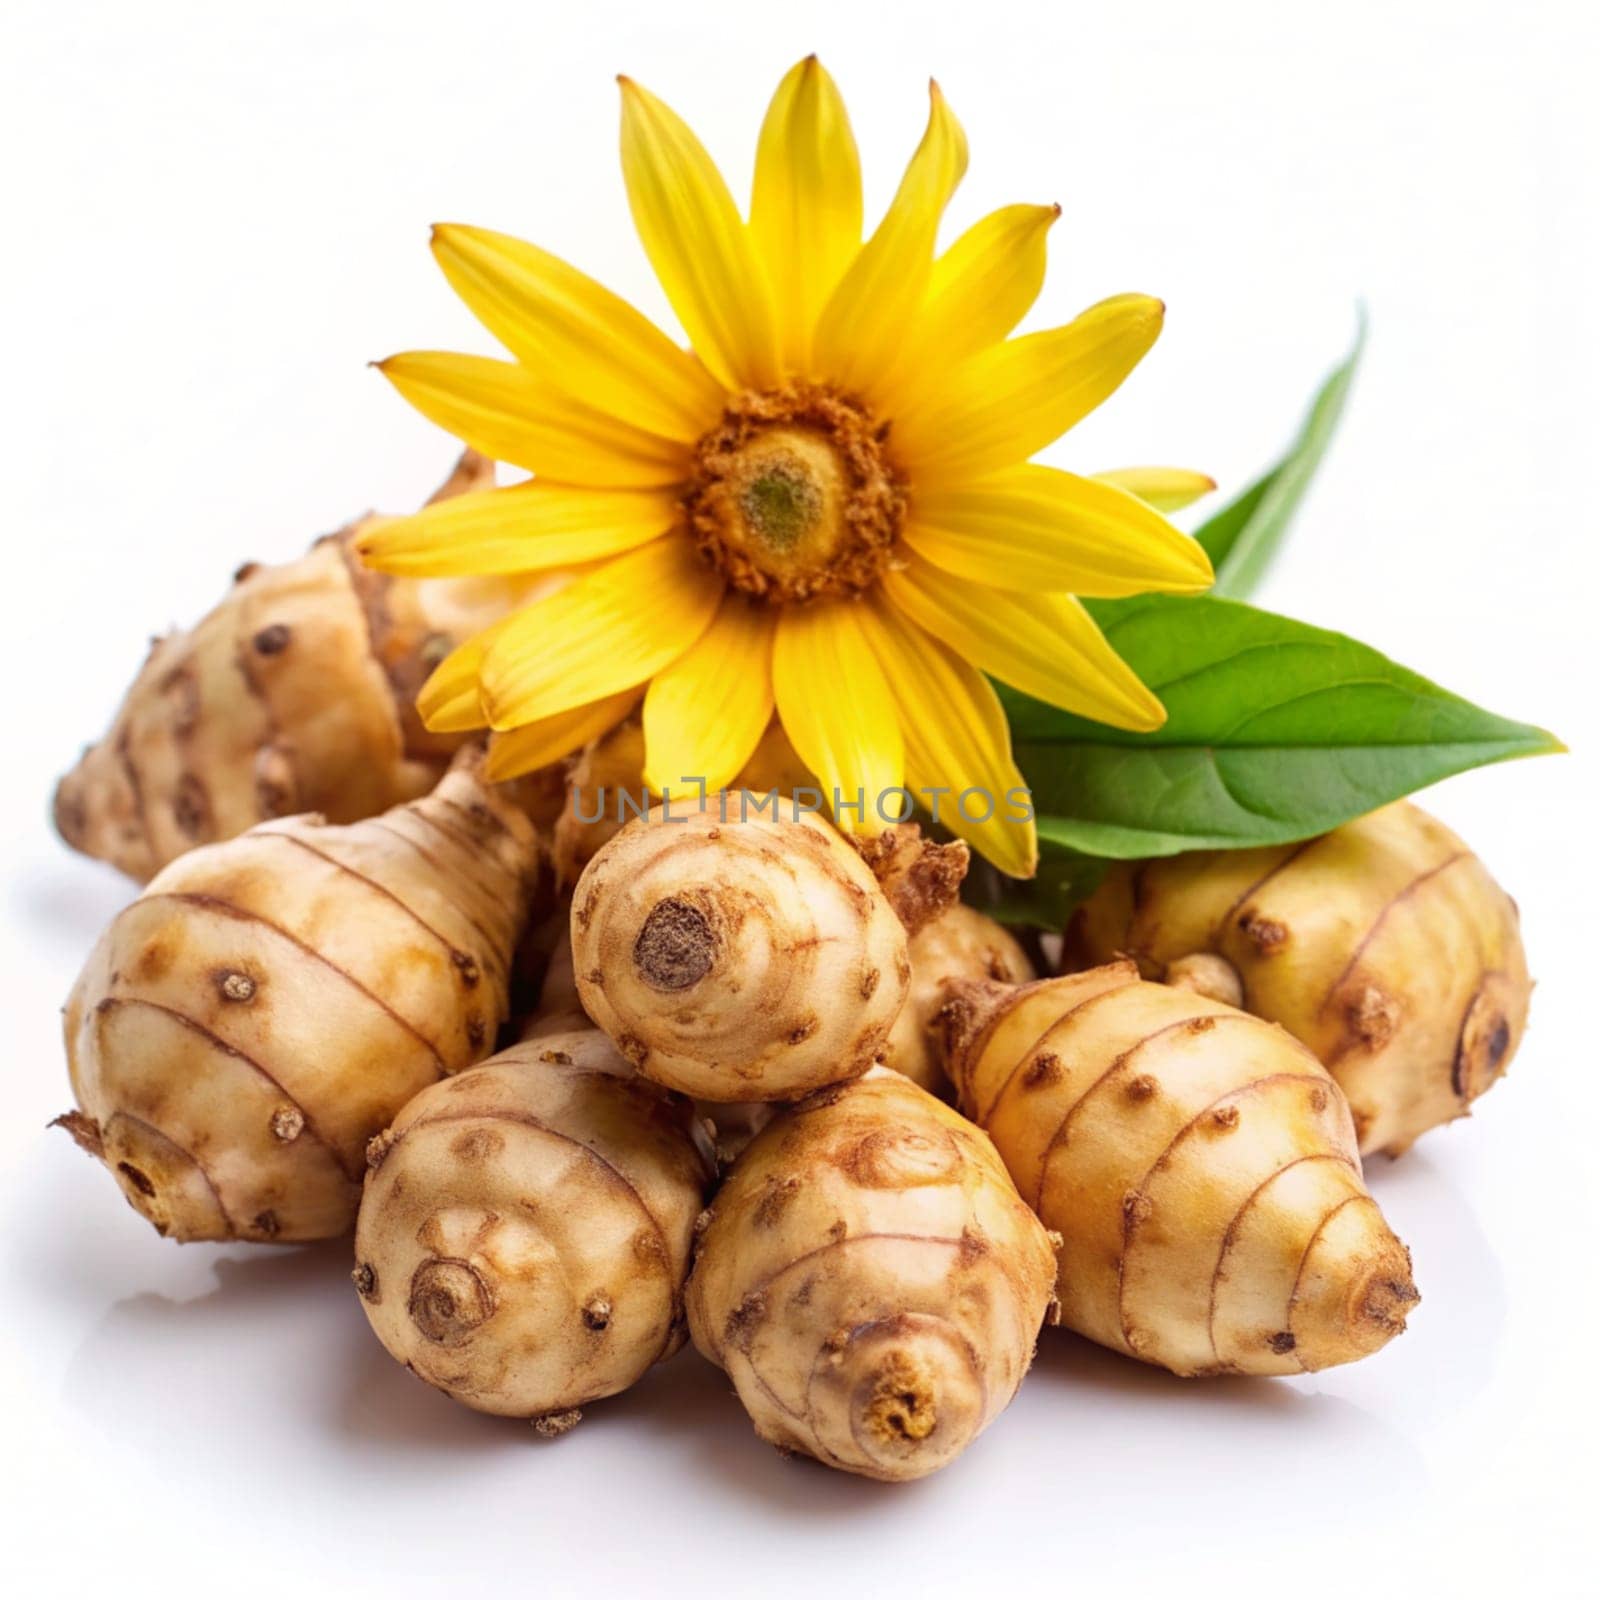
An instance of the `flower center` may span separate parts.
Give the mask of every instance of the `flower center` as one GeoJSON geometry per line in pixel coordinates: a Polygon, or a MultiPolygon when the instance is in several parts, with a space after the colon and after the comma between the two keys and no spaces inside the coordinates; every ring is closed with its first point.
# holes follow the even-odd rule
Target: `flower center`
{"type": "Polygon", "coordinates": [[[719,425],[697,444],[695,472],[684,505],[697,546],[734,586],[754,596],[780,603],[860,593],[871,585],[887,561],[904,521],[907,491],[883,450],[886,431],[863,405],[825,386],[794,383],[776,389],[740,394],[730,402],[719,425]]]}

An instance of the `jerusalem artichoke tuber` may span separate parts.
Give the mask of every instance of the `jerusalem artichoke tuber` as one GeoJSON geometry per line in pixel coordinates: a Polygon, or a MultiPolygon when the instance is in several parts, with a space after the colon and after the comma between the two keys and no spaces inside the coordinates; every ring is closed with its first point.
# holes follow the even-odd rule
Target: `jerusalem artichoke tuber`
{"type": "Polygon", "coordinates": [[[684,1342],[683,1298],[695,1221],[716,1168],[687,1104],[638,1078],[599,1031],[590,1028],[519,1043],[484,1064],[421,1091],[372,1144],[356,1235],[355,1282],[370,1324],[390,1353],[423,1379],[473,1409],[530,1419],[544,1433],[564,1432],[589,1402],[619,1392],[684,1342]]]}
{"type": "MultiPolygon", "coordinates": [[[[196,845],[228,839],[265,819],[314,810],[335,823],[354,822],[432,789],[464,736],[428,734],[411,706],[420,685],[456,639],[479,630],[534,590],[530,579],[418,580],[384,578],[361,567],[353,541],[383,519],[369,516],[318,543],[300,560],[269,569],[252,563],[240,568],[230,594],[192,630],[157,639],[108,731],[59,783],[54,806],[57,829],[72,847],[111,863],[141,882],[196,845]]],[[[469,453],[439,496],[482,486],[492,477],[492,464],[469,453]]]]}
{"type": "Polygon", "coordinates": [[[1121,953],[1136,959],[1146,976],[1197,989],[1286,1027],[1324,1062],[1350,1101],[1363,1152],[1401,1153],[1424,1131],[1461,1115],[1505,1071],[1525,1028],[1531,987],[1514,904],[1454,834],[1414,805],[1400,802],[1301,845],[1249,851],[1200,853],[1116,868],[1093,898],[1076,913],[1067,935],[1068,961],[1086,966],[1121,953]]]}
{"type": "Polygon", "coordinates": [[[1035,1340],[1050,1305],[1054,1266],[1051,1238],[1022,1202],[986,1136],[899,1074],[877,1067],[855,1082],[828,1087],[778,1116],[742,1154],[718,1194],[701,1235],[688,1294],[689,1324],[697,1349],[728,1372],[762,1439],[841,1469],[893,1482],[921,1477],[949,1463],[1010,1402],[1031,1360],[1035,1340]]]}
{"type": "Polygon", "coordinates": [[[343,829],[308,816],[265,824],[233,840],[191,852],[166,868],[107,929],[73,990],[64,1015],[69,1067],[79,1109],[61,1120],[80,1143],[105,1162],[131,1204],[161,1232],[179,1239],[303,1240],[340,1235],[354,1221],[366,1143],[420,1088],[489,1054],[505,1012],[509,958],[542,874],[542,852],[532,826],[502,791],[483,786],[466,751],[433,795],[343,829]]]}
{"type": "Polygon", "coordinates": [[[1304,1373],[1369,1355],[1401,1331],[1416,1297],[1407,1254],[1365,1188],[1348,1106],[1319,1061],[1283,1030],[1198,994],[1139,981],[1135,965],[1125,962],[1013,989],[986,982],[953,983],[944,1017],[948,1066],[964,1110],[990,1133],[1025,1199],[1063,1238],[1058,1287],[1065,1324],[1102,1344],[1184,1375],[1304,1373]]]}
{"type": "Polygon", "coordinates": [[[720,1102],[798,1098],[821,1085],[859,1075],[878,1057],[906,994],[909,978],[906,931],[857,850],[814,814],[740,815],[737,797],[730,796],[726,820],[715,795],[702,810],[660,810],[631,823],[594,857],[575,888],[572,937],[580,1002],[629,1060],[650,1078],[696,1097],[720,1102]]]}

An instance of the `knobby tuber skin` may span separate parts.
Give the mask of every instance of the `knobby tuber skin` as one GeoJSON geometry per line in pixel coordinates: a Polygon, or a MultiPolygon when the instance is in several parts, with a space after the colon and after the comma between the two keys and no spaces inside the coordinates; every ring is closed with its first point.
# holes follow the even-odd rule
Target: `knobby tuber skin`
{"type": "Polygon", "coordinates": [[[295,1241],[343,1235],[355,1219],[367,1143],[422,1088],[489,1055],[506,1012],[508,969],[518,934],[549,873],[535,829],[502,791],[481,784],[469,750],[430,796],[345,828],[302,817],[265,824],[229,842],[193,851],[165,869],[107,929],[79,979],[64,1013],[68,1063],[79,1109],[67,1129],[105,1162],[131,1204],[162,1233],[180,1240],[295,1241]]]}
{"type": "Polygon", "coordinates": [[[1014,988],[983,982],[953,984],[944,1017],[948,1066],[964,1111],[991,1134],[1023,1197],[1062,1239],[1058,1287],[1064,1324],[1106,1346],[1183,1375],[1301,1373],[1351,1361],[1374,1352],[1400,1331],[1416,1296],[1408,1256],[1365,1189],[1349,1107],[1316,1057],[1281,1029],[1191,991],[1142,982],[1131,961],[1014,988]]]}
{"type": "Polygon", "coordinates": [[[593,1027],[523,1041],[475,1068],[422,1090],[373,1144],[357,1228],[354,1280],[370,1324],[391,1355],[428,1383],[475,1410],[529,1419],[547,1437],[568,1431],[586,1404],[625,1389],[684,1342],[683,1294],[696,1219],[716,1168],[688,1104],[639,1078],[593,1027]]]}
{"type": "Polygon", "coordinates": [[[1036,975],[1021,945],[999,924],[970,906],[956,903],[922,926],[909,940],[911,978],[907,1000],[894,1024],[882,1056],[883,1063],[899,1071],[930,1092],[949,1098],[950,1088],[943,1069],[936,1021],[945,999],[946,979],[986,979],[1014,985],[1029,981],[1036,975]]]}
{"type": "MultiPolygon", "coordinates": [[[[301,559],[278,567],[241,566],[230,593],[193,629],[156,640],[107,733],[59,783],[54,804],[55,825],[68,845],[117,867],[140,882],[195,846],[231,838],[264,820],[315,811],[336,824],[356,821],[431,791],[465,736],[429,734],[416,716],[412,701],[425,678],[457,641],[497,619],[532,591],[527,579],[417,580],[382,577],[360,566],[353,541],[385,519],[367,516],[319,542],[301,559]]],[[[469,453],[436,498],[490,485],[493,464],[469,453]]]]}
{"type": "Polygon", "coordinates": [[[1505,1072],[1525,1029],[1531,988],[1515,905],[1455,834],[1414,805],[1400,802],[1303,844],[1262,850],[1202,853],[1115,868],[1095,896],[1075,914],[1065,941],[1068,965],[1090,965],[1122,954],[1134,958],[1146,976],[1210,994],[1283,1026],[1321,1058],[1349,1098],[1363,1152],[1401,1153],[1423,1132],[1460,1116],[1505,1072]]]}
{"type": "Polygon", "coordinates": [[[741,816],[734,796],[725,821],[718,795],[701,810],[663,809],[631,823],[593,858],[576,887],[572,913],[572,940],[580,1003],[640,1071],[668,1087],[708,1101],[790,1100],[866,1071],[882,1050],[911,980],[905,929],[857,850],[814,814],[741,816]]]}
{"type": "Polygon", "coordinates": [[[1051,1306],[1055,1269],[1053,1241],[1022,1201],[986,1136],[901,1075],[879,1067],[852,1083],[827,1088],[777,1116],[736,1161],[703,1225],[688,1293],[689,1325],[697,1349],[726,1370],[763,1440],[843,1470],[893,1482],[923,1477],[952,1461],[1008,1404],[1027,1370],[1041,1324],[1051,1306]]]}

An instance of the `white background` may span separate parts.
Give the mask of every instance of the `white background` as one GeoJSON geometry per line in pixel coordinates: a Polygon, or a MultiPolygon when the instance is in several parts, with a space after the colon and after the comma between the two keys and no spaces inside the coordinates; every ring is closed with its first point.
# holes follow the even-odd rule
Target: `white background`
{"type": "Polygon", "coordinates": [[[1361,1595],[1594,1592],[1595,1271],[1594,628],[1597,378],[1594,8],[1576,4],[1207,4],[725,5],[8,4],[0,79],[0,405],[5,443],[3,729],[5,1111],[1,1117],[1,1561],[29,1593],[387,1593],[922,1592],[1361,1595]],[[369,1335],[346,1280],[346,1251],[182,1248],[158,1241],[46,1119],[67,1105],[55,1009],[125,885],[56,845],[43,821],[53,776],[106,721],[151,632],[205,610],[242,557],[283,558],[365,506],[404,510],[446,472],[452,450],[363,364],[405,346],[485,347],[430,263],[426,224],[465,219],[536,237],[665,316],[629,227],[616,160],[616,70],[637,76],[689,116],[742,191],[764,102],[785,67],[817,48],[850,98],[875,215],[922,127],[925,76],[937,73],[973,140],[953,225],[1014,199],[1063,203],[1037,326],[1125,288],[1164,296],[1168,331],[1135,380],[1056,453],[1086,469],[1156,460],[1203,466],[1234,490],[1282,444],[1367,300],[1374,334],[1346,427],[1264,602],[1356,633],[1492,708],[1555,726],[1577,753],[1456,779],[1429,798],[1520,898],[1539,990],[1527,1046],[1480,1112],[1370,1176],[1415,1259],[1424,1299],[1405,1338],[1370,1362],[1301,1381],[1180,1382],[1052,1334],[1018,1403],[967,1457],[935,1481],[893,1490],[781,1460],[756,1442],[722,1379],[688,1354],[553,1446],[450,1406],[392,1366],[369,1335]]]}

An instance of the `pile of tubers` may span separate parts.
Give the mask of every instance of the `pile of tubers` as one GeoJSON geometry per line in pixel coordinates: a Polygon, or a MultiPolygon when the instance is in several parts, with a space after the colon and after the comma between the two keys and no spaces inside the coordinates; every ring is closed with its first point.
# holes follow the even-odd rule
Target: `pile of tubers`
{"type": "MultiPolygon", "coordinates": [[[[845,1471],[892,1482],[922,1477],[953,1460],[1012,1400],[1047,1323],[1183,1376],[1300,1374],[1366,1357],[1399,1333],[1418,1298],[1408,1256],[1363,1181],[1363,1154],[1395,1153],[1467,1109],[1505,1070],[1525,1030],[1530,984],[1514,905],[1460,840],[1404,802],[1295,847],[1191,855],[1115,868],[1064,931],[1059,975],[1041,977],[1018,939],[959,899],[967,852],[902,825],[857,845],[805,810],[748,808],[731,793],[602,828],[576,798],[640,778],[638,729],[628,723],[561,767],[506,786],[488,782],[481,748],[423,737],[408,710],[418,671],[473,622],[470,603],[394,578],[380,596],[347,558],[346,534],[285,569],[249,571],[198,629],[159,643],[106,738],[61,785],[56,814],[66,840],[148,882],[92,952],[64,1012],[74,1109],[58,1120],[160,1233],[176,1240],[308,1241],[354,1234],[353,1283],[370,1326],[397,1363],[462,1404],[560,1434],[688,1342],[724,1370],[763,1440],[845,1471]]],[[[794,770],[776,730],[761,755],[764,773],[794,770]]]]}

